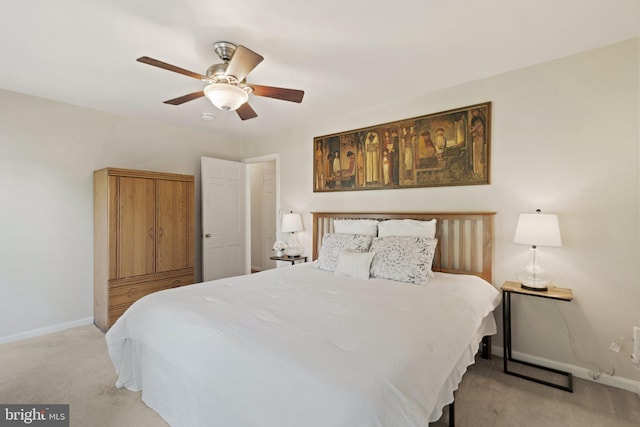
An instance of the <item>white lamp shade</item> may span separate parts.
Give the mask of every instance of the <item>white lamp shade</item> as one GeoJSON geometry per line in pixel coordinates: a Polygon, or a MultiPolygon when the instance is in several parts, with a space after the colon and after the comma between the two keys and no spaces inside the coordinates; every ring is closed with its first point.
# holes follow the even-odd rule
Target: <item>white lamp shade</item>
{"type": "Polygon", "coordinates": [[[281,231],[284,232],[298,232],[304,230],[302,220],[300,214],[294,213],[287,213],[289,214],[284,214],[282,222],[282,226],[281,231]]]}
{"type": "Polygon", "coordinates": [[[204,92],[205,96],[211,101],[214,106],[224,111],[235,111],[242,105],[247,102],[249,96],[247,92],[236,86],[225,83],[214,83],[216,84],[211,84],[205,87],[204,92]]]}
{"type": "Polygon", "coordinates": [[[557,215],[551,214],[533,213],[535,214],[521,214],[519,218],[514,237],[514,243],[521,244],[525,244],[535,246],[562,246],[561,238],[557,215]]]}

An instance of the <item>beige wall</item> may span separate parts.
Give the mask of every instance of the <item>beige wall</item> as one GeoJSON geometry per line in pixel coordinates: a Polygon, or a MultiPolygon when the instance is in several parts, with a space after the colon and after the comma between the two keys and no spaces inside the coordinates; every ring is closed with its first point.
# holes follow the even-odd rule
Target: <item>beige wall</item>
{"type": "MultiPolygon", "coordinates": [[[[200,236],[200,156],[207,156],[238,160],[241,156],[236,145],[218,141],[212,136],[146,123],[127,120],[116,116],[10,92],[0,90],[0,338],[37,329],[93,317],[93,204],[92,171],[107,166],[191,174],[196,175],[196,237],[200,236]]],[[[200,277],[200,243],[196,247],[196,277],[200,277]]]]}
{"type": "MultiPolygon", "coordinates": [[[[614,365],[619,380],[636,384],[640,376],[629,361],[630,340],[623,341],[623,354],[608,352],[609,344],[620,336],[630,338],[632,326],[640,324],[640,287],[638,269],[640,248],[639,211],[640,202],[639,177],[639,43],[637,39],[608,47],[476,81],[417,97],[390,102],[381,106],[305,126],[278,135],[264,136],[247,147],[251,156],[279,151],[281,158],[281,209],[305,212],[328,210],[363,210],[426,211],[471,210],[496,211],[494,285],[500,286],[504,280],[515,279],[515,273],[527,262],[528,248],[511,242],[519,213],[532,212],[537,208],[559,215],[564,247],[541,248],[543,260],[555,277],[557,286],[573,288],[576,299],[571,303],[558,303],[535,298],[522,299],[514,297],[514,350],[587,371],[600,369],[609,373],[614,365]],[[491,173],[492,185],[480,186],[331,193],[312,193],[312,137],[484,102],[493,102],[491,173]],[[570,347],[569,333],[575,342],[574,350],[570,347]]],[[[300,238],[310,253],[310,217],[307,213],[305,229],[300,238]]],[[[501,348],[501,335],[493,343],[501,348]]]]}
{"type": "MultiPolygon", "coordinates": [[[[326,210],[496,210],[494,285],[512,278],[527,260],[527,248],[511,243],[518,214],[539,208],[559,214],[564,247],[543,249],[543,258],[559,285],[573,288],[577,300],[567,303],[514,298],[514,349],[529,355],[588,370],[610,371],[614,364],[621,380],[640,381],[640,373],[629,363],[630,340],[623,341],[623,354],[610,353],[607,346],[618,337],[629,337],[633,324],[640,325],[640,290],[637,269],[640,246],[640,152],[639,147],[640,98],[640,44],[638,39],[412,98],[381,100],[382,106],[302,126],[276,135],[265,135],[239,152],[240,144],[228,144],[211,136],[123,119],[116,116],[0,90],[0,252],[0,337],[92,317],[92,170],[110,166],[196,174],[196,212],[199,212],[199,156],[238,159],[276,153],[280,155],[281,209],[303,212],[326,210]],[[478,103],[493,101],[491,185],[483,186],[326,193],[312,193],[312,138],[317,136],[478,103]],[[575,342],[575,351],[570,347],[567,330],[575,342]]],[[[299,239],[310,250],[310,214],[299,239]]],[[[196,235],[200,236],[200,219],[197,213],[196,235]]],[[[198,243],[196,271],[200,271],[198,243]]],[[[501,345],[500,335],[493,344],[501,345]]]]}

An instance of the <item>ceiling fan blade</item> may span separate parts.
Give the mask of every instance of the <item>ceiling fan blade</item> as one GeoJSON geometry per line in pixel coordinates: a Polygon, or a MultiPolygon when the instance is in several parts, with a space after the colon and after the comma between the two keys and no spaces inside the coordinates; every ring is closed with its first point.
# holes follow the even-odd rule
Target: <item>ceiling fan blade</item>
{"type": "Polygon", "coordinates": [[[144,56],[137,59],[138,62],[144,63],[150,65],[167,70],[182,74],[199,80],[207,79],[207,77],[203,75],[169,64],[146,56],[144,56]]]}
{"type": "Polygon", "coordinates": [[[165,104],[176,105],[180,105],[189,101],[191,101],[199,98],[204,96],[204,91],[198,91],[180,97],[165,101],[164,102],[165,104]]]}
{"type": "Polygon", "coordinates": [[[233,76],[239,81],[242,81],[264,58],[260,55],[243,46],[238,45],[227,67],[225,74],[233,76]]]}
{"type": "Polygon", "coordinates": [[[257,114],[253,109],[248,103],[245,103],[239,107],[236,111],[239,116],[242,120],[246,120],[251,119],[257,117],[257,114]]]}
{"type": "Polygon", "coordinates": [[[300,90],[291,89],[257,85],[253,84],[248,85],[253,89],[253,94],[259,96],[268,97],[292,102],[301,103],[304,95],[304,91],[300,90]]]}

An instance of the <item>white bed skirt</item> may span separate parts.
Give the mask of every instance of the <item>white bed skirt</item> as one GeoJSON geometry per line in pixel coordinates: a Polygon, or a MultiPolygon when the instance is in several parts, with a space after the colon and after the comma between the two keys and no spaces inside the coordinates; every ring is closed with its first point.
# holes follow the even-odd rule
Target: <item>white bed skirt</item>
{"type": "Polygon", "coordinates": [[[350,427],[426,426],[441,417],[443,407],[453,401],[453,394],[476,353],[483,336],[495,334],[496,327],[492,312],[500,300],[499,291],[476,276],[437,274],[425,287],[377,279],[363,280],[345,279],[303,264],[156,293],[142,299],[123,315],[106,335],[110,355],[119,374],[117,386],[142,392],[142,400],[173,426],[350,427]]]}

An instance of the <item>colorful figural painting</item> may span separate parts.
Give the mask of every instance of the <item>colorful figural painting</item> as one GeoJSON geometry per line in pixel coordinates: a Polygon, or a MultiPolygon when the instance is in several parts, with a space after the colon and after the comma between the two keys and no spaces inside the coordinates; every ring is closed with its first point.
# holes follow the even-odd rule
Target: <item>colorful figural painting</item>
{"type": "Polygon", "coordinates": [[[341,191],[488,184],[489,178],[491,102],[471,106],[375,126],[314,138],[314,192],[341,191]]]}

